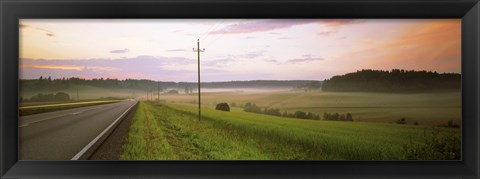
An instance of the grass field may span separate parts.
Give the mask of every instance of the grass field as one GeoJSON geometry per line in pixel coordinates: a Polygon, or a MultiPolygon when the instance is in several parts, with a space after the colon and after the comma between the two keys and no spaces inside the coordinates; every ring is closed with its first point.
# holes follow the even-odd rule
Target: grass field
{"type": "Polygon", "coordinates": [[[357,122],[319,121],[277,117],[244,112],[238,108],[233,108],[231,112],[218,111],[208,107],[202,108],[202,120],[198,121],[197,107],[191,105],[173,104],[156,104],[149,102],[141,102],[135,114],[129,134],[120,159],[125,160],[385,160],[428,159],[432,160],[447,159],[459,159],[460,143],[460,129],[438,127],[433,129],[425,126],[406,125],[383,123],[357,122]]]}
{"type": "MultiPolygon", "coordinates": [[[[318,114],[321,116],[325,113],[352,113],[354,121],[377,122],[393,123],[401,118],[405,118],[408,124],[412,124],[416,123],[427,126],[436,125],[444,125],[453,120],[457,124],[461,124],[461,92],[409,93],[346,93],[324,92],[282,91],[259,91],[259,92],[235,90],[228,92],[202,92],[202,106],[213,107],[220,102],[235,103],[237,107],[251,101],[261,107],[278,108],[283,112],[293,113],[296,111],[303,111],[318,114]]],[[[71,98],[76,98],[76,91],[78,88],[80,100],[87,99],[111,97],[124,98],[129,98],[141,96],[145,99],[146,91],[123,89],[110,89],[87,86],[73,86],[62,91],[68,93],[71,98]]],[[[196,105],[198,99],[196,94],[188,94],[170,95],[162,94],[160,98],[162,102],[167,103],[190,105],[196,105]]],[[[28,98],[39,93],[55,93],[60,91],[38,91],[34,89],[21,89],[20,93],[24,98],[28,98]]]]}
{"type": "MultiPolygon", "coordinates": [[[[416,123],[429,126],[434,125],[444,125],[449,121],[453,121],[457,124],[461,124],[461,92],[415,93],[345,93],[323,92],[278,91],[276,92],[260,92],[256,93],[244,92],[230,92],[202,93],[202,105],[212,107],[221,102],[234,103],[239,106],[248,102],[253,102],[261,107],[278,108],[282,111],[293,113],[298,110],[323,115],[323,113],[346,113],[348,112],[353,114],[354,121],[377,122],[382,122],[393,123],[401,118],[405,118],[408,124],[416,123]]],[[[163,102],[191,105],[197,105],[197,95],[162,95],[161,98],[163,102]]]]}

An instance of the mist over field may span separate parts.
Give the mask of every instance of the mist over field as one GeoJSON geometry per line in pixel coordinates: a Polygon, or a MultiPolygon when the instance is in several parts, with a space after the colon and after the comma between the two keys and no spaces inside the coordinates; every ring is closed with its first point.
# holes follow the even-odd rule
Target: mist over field
{"type": "Polygon", "coordinates": [[[20,140],[24,143],[22,156],[38,157],[35,153],[42,150],[47,158],[60,153],[70,160],[67,150],[75,155],[84,145],[76,142],[77,137],[88,144],[97,133],[92,130],[103,131],[105,126],[115,126],[109,120],[123,119],[120,132],[115,133],[106,150],[110,160],[461,160],[462,98],[461,50],[461,20],[457,19],[183,19],[90,19],[21,19],[19,23],[21,48],[19,62],[19,75],[20,131],[25,133],[20,140]]]}

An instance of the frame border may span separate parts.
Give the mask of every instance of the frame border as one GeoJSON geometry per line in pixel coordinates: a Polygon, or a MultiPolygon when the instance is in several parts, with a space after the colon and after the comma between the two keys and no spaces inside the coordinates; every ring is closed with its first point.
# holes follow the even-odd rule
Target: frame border
{"type": "Polygon", "coordinates": [[[297,1],[287,0],[206,0],[200,2],[192,0],[144,0],[140,1],[128,0],[41,0],[37,1],[25,0],[0,0],[0,108],[0,178],[28,178],[32,177],[55,178],[129,177],[200,178],[304,178],[383,178],[387,177],[404,178],[480,178],[480,124],[479,120],[480,84],[480,60],[479,56],[480,30],[480,4],[478,0],[304,0],[297,1]],[[18,23],[19,18],[169,18],[387,18],[462,18],[462,145],[462,161],[307,161],[74,161],[18,161],[18,129],[17,124],[18,94],[18,23]]]}

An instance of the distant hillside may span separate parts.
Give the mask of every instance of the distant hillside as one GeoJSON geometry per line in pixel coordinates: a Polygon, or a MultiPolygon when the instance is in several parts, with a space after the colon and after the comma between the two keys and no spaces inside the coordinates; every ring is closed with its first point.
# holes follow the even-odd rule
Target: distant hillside
{"type": "MultiPolygon", "coordinates": [[[[67,88],[71,86],[89,86],[105,88],[126,89],[135,89],[140,90],[157,89],[158,82],[150,80],[144,80],[128,79],[124,80],[112,79],[92,79],[90,80],[78,78],[64,78],[60,79],[42,78],[44,77],[38,79],[20,80],[20,89],[23,90],[29,89],[42,90],[59,90],[67,88]]],[[[281,81],[279,80],[254,80],[252,81],[240,81],[218,82],[202,82],[201,84],[202,88],[293,88],[305,88],[313,86],[309,84],[322,84],[318,81],[298,80],[281,81]]],[[[170,82],[160,81],[159,83],[161,89],[182,89],[189,88],[194,89],[197,87],[197,83],[191,82],[170,82]]]]}
{"type": "Polygon", "coordinates": [[[343,92],[415,92],[430,91],[453,90],[461,90],[461,75],[453,73],[441,73],[426,71],[416,71],[410,70],[410,71],[395,69],[390,71],[372,70],[363,70],[338,76],[335,76],[330,79],[324,81],[322,85],[322,91],[343,92]]]}

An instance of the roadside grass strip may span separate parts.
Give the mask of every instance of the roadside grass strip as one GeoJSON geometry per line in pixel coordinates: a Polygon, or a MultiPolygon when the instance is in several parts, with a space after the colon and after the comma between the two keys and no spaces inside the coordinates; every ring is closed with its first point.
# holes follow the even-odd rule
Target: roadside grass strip
{"type": "MultiPolygon", "coordinates": [[[[232,108],[231,112],[218,111],[207,107],[202,108],[202,120],[198,121],[198,109],[194,106],[171,104],[170,105],[141,102],[134,119],[121,159],[126,160],[141,160],[146,159],[169,160],[303,160],[398,160],[409,159],[405,146],[420,146],[425,143],[429,128],[424,126],[390,124],[384,123],[359,122],[320,121],[285,118],[244,112],[239,108],[232,108]]],[[[437,128],[439,136],[449,136],[460,140],[459,129],[445,128],[437,128]]],[[[448,145],[460,145],[456,143],[448,145]]]]}

